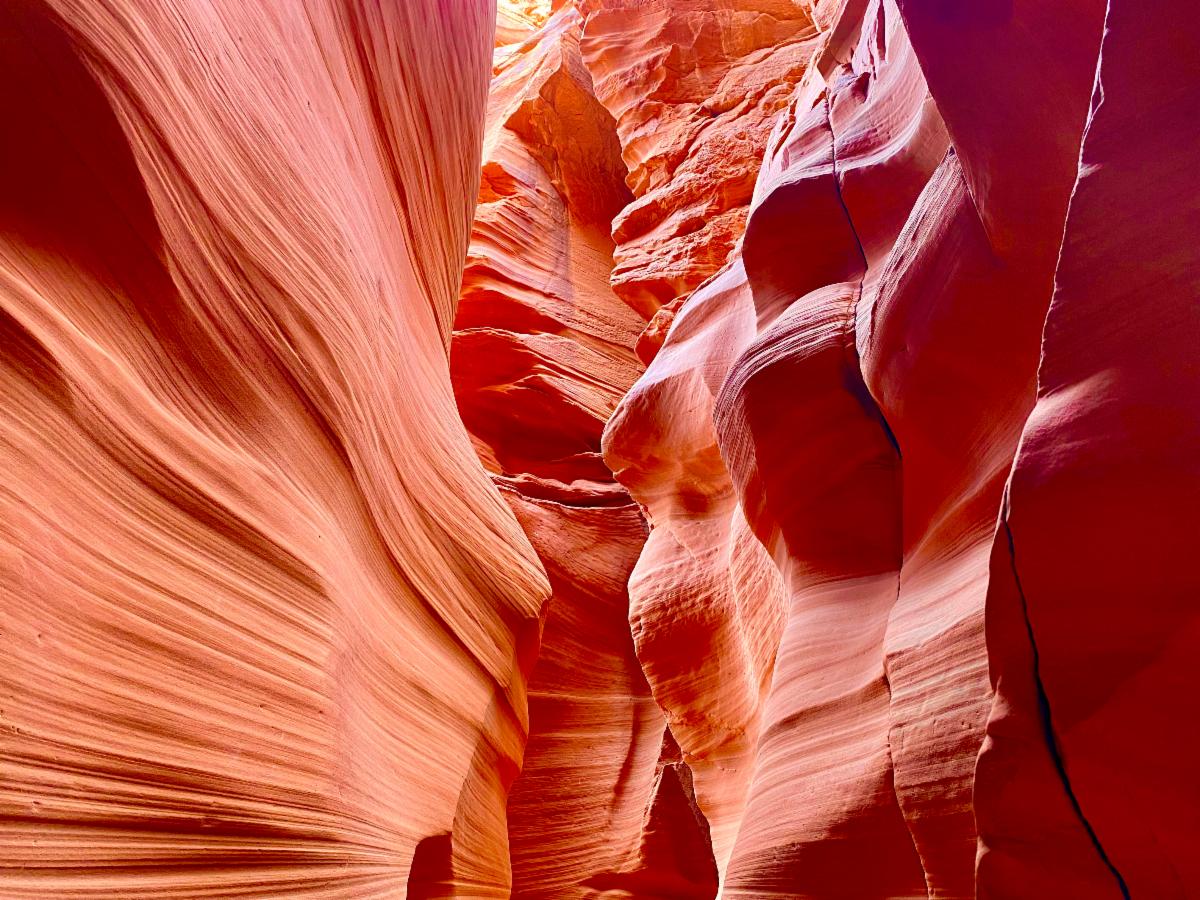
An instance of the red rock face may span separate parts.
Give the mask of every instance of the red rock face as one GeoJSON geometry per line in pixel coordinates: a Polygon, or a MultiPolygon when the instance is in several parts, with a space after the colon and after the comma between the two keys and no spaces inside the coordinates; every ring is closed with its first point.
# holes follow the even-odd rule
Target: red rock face
{"type": "Polygon", "coordinates": [[[1200,891],[1189,664],[1198,644],[1187,564],[1192,512],[1199,505],[1200,385],[1189,355],[1200,340],[1199,44],[1185,4],[1090,0],[515,0],[245,2],[22,0],[0,12],[0,574],[0,894],[6,897],[813,898],[1188,897],[1200,891]]]}
{"type": "Polygon", "coordinates": [[[653,529],[629,581],[631,626],[639,660],[694,778],[696,799],[708,822],[715,857],[722,866],[728,859],[742,816],[758,738],[762,710],[783,622],[782,587],[778,571],[749,529],[719,451],[712,415],[716,391],[735,354],[753,335],[753,308],[740,263],[713,279],[692,298],[676,322],[667,343],[613,417],[605,434],[606,460],[645,508],[653,529]]]}
{"type": "Polygon", "coordinates": [[[441,896],[456,883],[478,896],[508,893],[505,794],[521,762],[527,710],[524,657],[549,587],[522,529],[482,470],[455,412],[446,354],[475,198],[493,16],[485,4],[317,2],[260,9],[243,3],[25,3],[0,10],[4,161],[0,174],[0,430],[4,733],[1,893],[9,897],[308,896],[400,897],[441,896]]]}
{"type": "Polygon", "coordinates": [[[778,110],[785,105],[792,85],[799,79],[816,44],[817,30],[804,7],[786,0],[734,0],[715,4],[706,0],[584,0],[579,4],[586,17],[582,48],[600,100],[614,116],[635,201],[624,208],[611,224],[616,247],[612,284],[619,297],[648,317],[663,305],[686,296],[723,266],[741,234],[762,151],[778,110]]]}
{"type": "Polygon", "coordinates": [[[1195,306],[1200,268],[1194,236],[1200,220],[1199,177],[1192,164],[1200,138],[1195,120],[1166,124],[1166,109],[1194,105],[1200,90],[1200,48],[1195,35],[1179,29],[1177,4],[1148,10],[1115,0],[1108,5],[1099,62],[1045,328],[1036,398],[1011,475],[993,562],[987,607],[998,623],[988,638],[999,682],[978,777],[989,789],[979,811],[985,852],[980,861],[980,894],[1006,897],[1016,881],[1049,893],[1071,875],[1094,896],[1185,896],[1196,890],[1196,773],[1183,759],[1195,739],[1196,725],[1169,712],[1180,701],[1195,631],[1183,542],[1195,497],[1196,374],[1189,352],[1198,326],[1195,306]],[[1067,785],[1067,802],[1032,790],[1049,769],[1067,785]],[[1163,66],[1145,66],[1148,46],[1164,49],[1163,66]],[[1027,737],[1031,719],[1045,738],[1035,747],[1027,737]],[[1027,814],[1038,819],[1022,836],[1016,831],[1027,814]],[[1150,193],[1148,184],[1171,185],[1170,191],[1150,193]],[[1021,795],[1036,799],[1018,810],[1021,795]]]}
{"type": "Polygon", "coordinates": [[[644,321],[611,292],[612,244],[607,225],[629,199],[613,121],[596,99],[579,51],[580,15],[568,5],[517,44],[498,46],[484,141],[483,177],[452,346],[451,368],[458,405],[484,465],[492,472],[546,567],[553,588],[529,685],[530,734],[521,772],[507,804],[515,896],[557,898],[588,896],[591,883],[623,884],[636,866],[665,723],[636,660],[628,625],[627,580],[646,535],[642,515],[599,458],[602,426],[642,369],[632,349],[644,321]]]}

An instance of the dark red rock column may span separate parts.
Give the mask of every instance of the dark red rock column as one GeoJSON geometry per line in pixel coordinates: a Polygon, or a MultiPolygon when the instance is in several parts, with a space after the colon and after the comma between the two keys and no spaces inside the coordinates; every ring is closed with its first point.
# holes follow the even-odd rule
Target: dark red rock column
{"type": "MultiPolygon", "coordinates": [[[[1198,587],[1193,565],[1196,509],[1200,508],[1200,306],[1200,123],[1193,111],[1200,109],[1200,38],[1188,24],[1195,10],[1184,2],[1145,4],[1114,0],[1109,5],[1099,67],[1045,331],[1036,405],[1026,425],[1012,476],[1004,522],[1008,540],[998,544],[989,607],[990,648],[1003,673],[1025,666],[1024,689],[999,691],[1008,706],[995,711],[988,733],[996,738],[980,760],[980,782],[1019,772],[1020,746],[1006,739],[1010,714],[1033,718],[1030,700],[1040,700],[1037,718],[1074,812],[1075,845],[1091,844],[1091,878],[1074,896],[1191,897],[1200,883],[1200,779],[1193,761],[1200,735],[1194,711],[1198,587]],[[1008,660],[1020,632],[1023,618],[1028,649],[1008,660]]],[[[1046,895],[1061,883],[1061,843],[1039,825],[1042,798],[1016,783],[980,794],[979,815],[986,850],[979,871],[981,896],[1009,896],[1018,883],[1026,894],[1046,895]]]]}

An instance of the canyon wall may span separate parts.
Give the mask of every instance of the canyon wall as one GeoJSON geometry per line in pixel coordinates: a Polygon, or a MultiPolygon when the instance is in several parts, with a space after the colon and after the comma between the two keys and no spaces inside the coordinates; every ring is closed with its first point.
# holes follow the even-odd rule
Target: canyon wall
{"type": "Polygon", "coordinates": [[[1109,0],[505,0],[306,0],[293,4],[179,0],[20,0],[0,11],[0,393],[0,894],[6,897],[813,898],[1187,897],[1200,889],[1190,658],[1198,642],[1186,559],[1198,489],[1200,294],[1200,45],[1183,3],[1109,0]]]}
{"type": "Polygon", "coordinates": [[[511,41],[499,31],[483,152],[483,176],[452,343],[451,370],[459,408],[482,461],[521,522],[545,565],[553,590],[529,687],[530,735],[522,770],[507,804],[515,896],[567,897],[587,883],[630,877],[637,863],[645,800],[650,792],[665,726],[634,655],[627,622],[626,581],[646,535],[642,516],[599,457],[602,426],[642,369],[632,349],[644,320],[614,296],[609,286],[613,247],[608,224],[629,198],[612,119],[596,100],[579,49],[581,18],[570,6],[511,41]]]}
{"type": "MultiPolygon", "coordinates": [[[[604,460],[643,511],[650,531],[627,585],[635,654],[689,774],[725,897],[950,897],[1126,892],[1129,885],[1078,795],[1046,682],[1028,594],[1010,585],[1016,569],[1008,484],[1019,447],[1030,440],[1046,378],[1051,298],[1061,292],[1069,202],[1089,172],[1082,141],[1100,103],[1095,96],[1106,3],[957,5],[910,0],[804,4],[759,2],[704,4],[582,0],[582,55],[596,98],[612,116],[632,197],[613,219],[612,292],[649,321],[635,347],[646,368],[607,422],[604,460]]],[[[1163,889],[1179,859],[1144,837],[1136,845],[1163,889]]],[[[1149,507],[1146,541],[1166,544],[1179,516],[1149,507]]],[[[1120,650],[1097,638],[1086,645],[1119,670],[1120,650]]],[[[1162,814],[1167,827],[1195,834],[1176,814],[1162,814]]],[[[1043,438],[1057,462],[1062,452],[1053,430],[1043,438]]],[[[1180,276],[1179,248],[1164,265],[1180,276]]],[[[1191,86],[1192,72],[1162,77],[1191,86]]],[[[1083,545],[1115,546],[1093,534],[1083,545]]]]}
{"type": "Polygon", "coordinates": [[[526,681],[550,584],[517,520],[479,464],[455,410],[447,352],[478,184],[494,12],[487,4],[415,0],[383,5],[338,0],[286,3],[30,0],[0,9],[3,124],[0,176],[0,597],[1,633],[0,893],[7,897],[377,897],[508,896],[510,883],[505,804],[527,733],[526,681]]]}

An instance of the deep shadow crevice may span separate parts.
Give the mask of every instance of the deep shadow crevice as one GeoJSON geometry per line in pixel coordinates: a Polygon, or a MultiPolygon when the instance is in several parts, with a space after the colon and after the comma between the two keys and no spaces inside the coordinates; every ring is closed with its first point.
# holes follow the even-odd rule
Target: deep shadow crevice
{"type": "Polygon", "coordinates": [[[1033,665],[1033,677],[1038,699],[1038,712],[1051,758],[1071,806],[1102,861],[1112,875],[1123,898],[1130,900],[1131,896],[1127,883],[1103,846],[1093,826],[1087,817],[1071,784],[1066,768],[1065,759],[1054,728],[1052,712],[1040,669],[1040,656],[1030,617],[1027,598],[1023,588],[1016,563],[1015,542],[1009,523],[1007,510],[1009,500],[1006,492],[1004,501],[1005,513],[1000,520],[1006,537],[1012,574],[1018,596],[1031,649],[1033,665]]]}

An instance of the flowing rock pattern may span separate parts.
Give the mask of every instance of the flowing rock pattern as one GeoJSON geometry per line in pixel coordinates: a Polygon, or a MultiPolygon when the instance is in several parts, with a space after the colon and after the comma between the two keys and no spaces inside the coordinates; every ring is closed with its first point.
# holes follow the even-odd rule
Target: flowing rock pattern
{"type": "Polygon", "coordinates": [[[239,2],[69,2],[7,4],[0,12],[4,159],[0,174],[0,415],[3,755],[0,893],[10,897],[317,896],[507,896],[509,880],[504,805],[526,732],[525,661],[549,587],[517,522],[483,472],[455,413],[446,354],[477,184],[493,13],[486,4],[313,2],[265,7],[239,2]]]}
{"type": "Polygon", "coordinates": [[[754,314],[743,268],[737,263],[699,290],[676,320],[669,339],[634,390],[623,401],[605,434],[606,460],[646,509],[653,529],[629,581],[631,625],[639,659],[694,778],[696,799],[708,822],[715,859],[723,870],[741,821],[759,733],[761,711],[782,627],[782,587],[778,572],[754,538],[736,502],[733,486],[718,450],[712,415],[715,396],[735,353],[752,338],[754,314]]]}
{"type": "MultiPolygon", "coordinates": [[[[741,255],[757,317],[757,336],[725,330],[698,344],[688,319],[702,315],[723,276],[668,311],[675,319],[660,354],[609,424],[608,459],[635,493],[649,498],[653,531],[639,570],[669,533],[702,528],[710,516],[703,502],[674,517],[652,512],[663,486],[646,475],[692,457],[684,419],[701,423],[714,412],[706,391],[650,404],[645,396],[663,396],[676,344],[697,359],[742,350],[706,370],[722,388],[714,410],[722,453],[699,483],[719,493],[728,465],[746,516],[788,580],[789,610],[765,710],[750,794],[725,879],[723,896],[971,896],[975,891],[975,815],[985,826],[979,891],[1013,897],[1031,874],[1062,896],[1071,884],[1112,886],[1102,848],[1098,854],[1038,713],[1026,627],[1016,630],[1006,586],[1008,543],[990,552],[1005,481],[1034,395],[1041,337],[1070,193],[1073,186],[1099,43],[1103,4],[985,4],[970,12],[914,0],[820,5],[812,11],[824,41],[777,127],[759,175],[741,255]],[[1035,92],[1010,76],[1014,59],[1036,61],[1046,88],[1035,92]],[[984,636],[991,559],[988,633],[993,683],[1013,683],[990,701],[984,636]],[[1037,853],[1059,849],[1065,874],[1036,869],[1037,853]],[[975,787],[974,764],[990,709],[993,726],[975,787]],[[1025,792],[1038,796],[1046,815],[1027,823],[1025,792]],[[1043,829],[1045,851],[1029,849],[1029,830],[1043,829]]],[[[678,700],[708,682],[701,670],[659,694],[672,723],[710,714],[723,700],[718,688],[699,701],[678,700]]],[[[673,597],[662,605],[683,618],[690,603],[671,594],[690,580],[661,564],[651,579],[635,575],[630,595],[673,597]]],[[[634,631],[641,645],[670,645],[666,636],[646,635],[635,605],[634,631]]],[[[725,315],[739,305],[727,289],[725,315]]],[[[674,668],[688,671],[686,651],[674,668]]]]}
{"type": "Polygon", "coordinates": [[[586,19],[582,50],[596,85],[596,95],[615,117],[634,201],[613,220],[613,235],[617,245],[612,282],[618,295],[648,318],[660,307],[682,299],[723,267],[743,228],[758,166],[776,115],[806,68],[818,32],[805,8],[787,0],[581,0],[586,19]]]}
{"type": "Polygon", "coordinates": [[[1200,492],[1200,317],[1200,41],[1182,0],[498,0],[302,0],[286,5],[226,0],[20,0],[0,13],[0,632],[0,894],[6,897],[833,898],[1187,897],[1199,892],[1200,791],[1189,664],[1200,642],[1186,558],[1200,492]]]}
{"type": "Polygon", "coordinates": [[[599,458],[603,425],[643,368],[633,351],[645,320],[613,294],[611,221],[630,200],[614,121],[597,99],[578,47],[583,18],[567,3],[516,46],[498,46],[484,144],[483,179],[453,342],[452,370],[458,403],[484,465],[495,474],[546,567],[553,589],[536,666],[530,678],[530,741],[507,807],[516,897],[559,899],[622,891],[628,896],[712,897],[717,885],[706,820],[695,812],[690,776],[682,760],[662,761],[665,721],[643,675],[629,630],[628,576],[647,536],[642,515],[599,458]]]}

